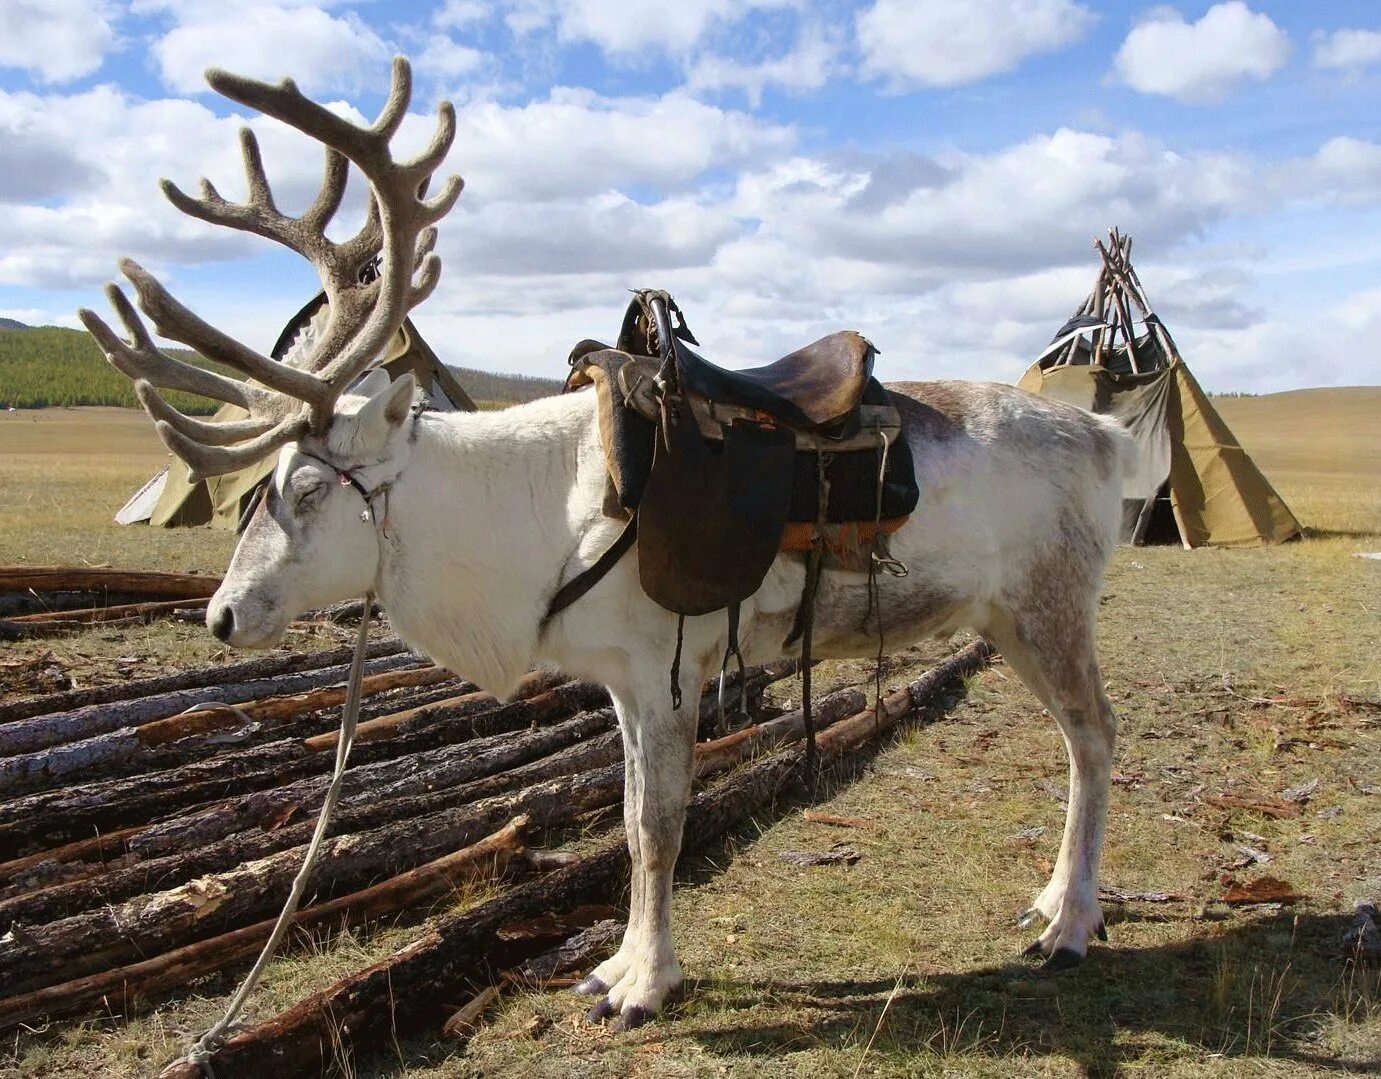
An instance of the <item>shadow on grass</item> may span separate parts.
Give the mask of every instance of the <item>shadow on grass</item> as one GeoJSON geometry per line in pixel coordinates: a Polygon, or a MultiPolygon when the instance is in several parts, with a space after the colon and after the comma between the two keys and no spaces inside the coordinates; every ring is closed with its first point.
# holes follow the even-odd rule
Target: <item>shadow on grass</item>
{"type": "Polygon", "coordinates": [[[693,1027],[696,994],[718,1013],[742,1012],[744,1021],[697,1027],[687,1034],[715,1053],[730,1056],[771,1056],[812,1048],[854,1049],[874,1036],[869,1052],[875,1060],[915,1061],[916,1055],[1006,1058],[1053,1055],[1070,1059],[1091,1076],[1114,1076],[1154,1058],[1157,1045],[1180,1056],[1171,1043],[1219,1058],[1272,1058],[1350,1074],[1381,1074],[1381,1062],[1323,1053],[1317,1036],[1327,1021],[1359,1022],[1381,1016],[1381,970],[1352,965],[1338,950],[1348,919],[1343,916],[1283,913],[1259,917],[1213,937],[1146,949],[1095,946],[1083,966],[1051,977],[1022,961],[958,972],[920,974],[896,980],[723,982],[692,987],[687,1013],[693,1027]],[[784,1008],[792,1019],[773,1023],[784,1008]]]}

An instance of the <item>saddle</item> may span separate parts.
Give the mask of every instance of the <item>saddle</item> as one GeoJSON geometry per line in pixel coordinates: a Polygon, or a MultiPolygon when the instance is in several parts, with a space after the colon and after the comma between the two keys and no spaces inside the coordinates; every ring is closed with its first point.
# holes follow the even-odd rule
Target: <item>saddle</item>
{"type": "MultiPolygon", "coordinates": [[[[823,565],[863,571],[899,570],[886,551],[886,536],[900,527],[917,503],[918,492],[898,413],[872,371],[876,349],[857,332],[839,331],[760,368],[736,372],[714,365],[689,347],[697,342],[672,298],[664,292],[645,290],[634,294],[615,347],[587,339],[572,349],[566,391],[594,386],[607,474],[604,513],[628,521],[621,536],[596,563],[559,590],[548,609],[548,619],[589,590],[637,541],[640,583],[649,598],[682,617],[727,611],[730,633],[720,681],[731,655],[738,657],[738,605],[757,590],[780,551],[797,551],[808,563],[802,602],[786,648],[800,638],[807,672],[813,599],[823,565]]],[[[673,699],[679,705],[679,636],[672,668],[673,699]]]]}

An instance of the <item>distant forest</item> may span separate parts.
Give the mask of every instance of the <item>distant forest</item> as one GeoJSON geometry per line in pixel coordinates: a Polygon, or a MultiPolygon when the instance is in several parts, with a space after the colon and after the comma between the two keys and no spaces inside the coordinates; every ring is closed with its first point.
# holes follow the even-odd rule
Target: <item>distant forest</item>
{"type": "MultiPolygon", "coordinates": [[[[56,327],[0,328],[0,407],[37,408],[49,406],[100,405],[139,407],[130,380],[107,363],[93,338],[86,331],[56,327]]],[[[210,414],[220,405],[202,398],[175,392],[165,394],[170,403],[186,413],[210,414]]],[[[187,350],[167,349],[169,354],[214,368],[187,350]]]]}
{"type": "MultiPolygon", "coordinates": [[[[10,326],[0,326],[0,407],[33,408],[86,405],[138,407],[130,380],[107,364],[94,340],[85,331],[56,327],[14,328],[18,324],[6,319],[10,326]]],[[[477,403],[512,404],[558,393],[562,384],[558,380],[499,374],[456,367],[451,369],[465,389],[477,403]]],[[[216,402],[171,391],[165,395],[174,406],[189,414],[210,414],[219,407],[216,402]]],[[[216,368],[187,350],[167,349],[168,353],[205,366],[216,368]]]]}

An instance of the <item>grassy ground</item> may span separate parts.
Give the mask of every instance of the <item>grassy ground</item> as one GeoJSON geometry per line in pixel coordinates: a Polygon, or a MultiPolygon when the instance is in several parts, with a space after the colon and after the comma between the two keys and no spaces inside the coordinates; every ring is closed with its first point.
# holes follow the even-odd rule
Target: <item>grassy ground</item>
{"type": "MultiPolygon", "coordinates": [[[[1063,818],[1064,752],[1053,724],[1003,665],[975,677],[947,721],[906,733],[838,775],[821,808],[875,825],[845,830],[805,821],[798,805],[785,805],[685,868],[674,906],[674,927],[691,990],[663,1021],[625,1036],[580,1021],[586,1003],[562,993],[514,992],[466,1045],[422,1041],[389,1048],[357,1074],[420,1077],[507,1076],[1199,1075],[1278,1076],[1373,1073],[1381,1069],[1381,969],[1350,963],[1341,943],[1354,899],[1381,897],[1376,825],[1381,797],[1381,563],[1352,557],[1381,546],[1381,391],[1229,400],[1222,409],[1313,538],[1262,551],[1119,550],[1110,573],[1101,618],[1103,668],[1122,721],[1103,879],[1124,891],[1174,893],[1168,902],[1105,903],[1111,939],[1074,972],[1044,979],[1016,957],[1030,935],[1012,923],[1049,874],[1063,818]],[[1320,783],[1294,818],[1213,806],[1211,795],[1270,796],[1315,779],[1320,783]],[[1272,875],[1304,897],[1286,906],[1229,907],[1218,901],[1230,887],[1272,875]],[[824,848],[843,839],[863,853],[856,866],[799,869],[776,858],[778,850],[824,848]],[[1254,865],[1239,846],[1270,855],[1254,865]]],[[[209,982],[133,1023],[91,1022],[18,1038],[9,1075],[143,1075],[218,1012],[227,982],[209,982]]],[[[126,557],[151,534],[97,523],[149,469],[144,461],[79,522],[57,502],[27,541],[13,525],[0,525],[0,561],[68,561],[80,533],[113,562],[216,568],[206,537],[171,534],[161,562],[126,557]]],[[[261,1016],[410,939],[415,930],[396,925],[297,953],[276,965],[253,1010],[261,1016]]],[[[17,474],[12,443],[0,443],[0,484],[26,492],[47,476],[69,475],[83,505],[96,501],[96,462],[26,456],[17,474]]],[[[886,681],[897,683],[947,650],[941,643],[897,655],[886,681]]],[[[108,646],[157,655],[164,645],[156,628],[121,635],[108,646]]],[[[862,681],[869,667],[838,664],[826,680],[862,681]]],[[[52,648],[92,650],[91,635],[52,648]]],[[[126,421],[105,415],[89,421],[92,430],[126,421]]]]}

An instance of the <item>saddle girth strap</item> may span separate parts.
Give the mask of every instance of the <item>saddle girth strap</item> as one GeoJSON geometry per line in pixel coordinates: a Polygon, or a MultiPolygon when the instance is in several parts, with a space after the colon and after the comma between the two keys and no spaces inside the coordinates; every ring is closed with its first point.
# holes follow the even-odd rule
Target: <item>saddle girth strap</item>
{"type": "Polygon", "coordinates": [[[611,570],[633,545],[637,537],[637,514],[635,510],[613,543],[600,556],[594,563],[560,588],[553,596],[539,626],[539,636],[544,633],[551,620],[559,613],[575,603],[593,588],[611,570]]]}

